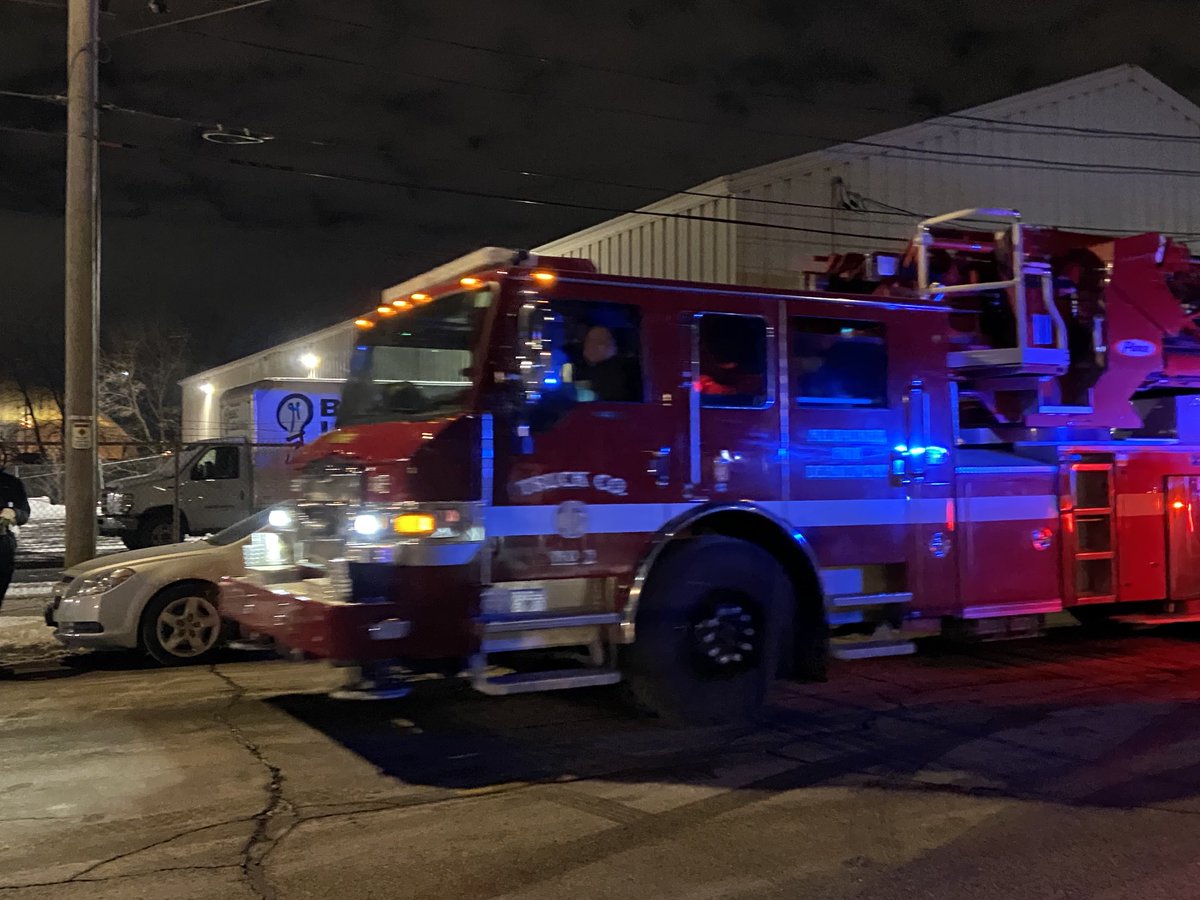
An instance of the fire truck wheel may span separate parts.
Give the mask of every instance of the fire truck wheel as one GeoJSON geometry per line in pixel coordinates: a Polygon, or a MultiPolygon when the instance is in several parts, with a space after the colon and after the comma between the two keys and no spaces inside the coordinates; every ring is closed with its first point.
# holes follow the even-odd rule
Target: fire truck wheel
{"type": "Polygon", "coordinates": [[[779,669],[782,639],[792,631],[792,588],[786,572],[768,552],[748,542],[713,534],[679,541],[666,549],[653,569],[638,604],[636,640],[623,655],[622,666],[636,701],[665,719],[692,724],[726,724],[750,721],[760,713],[771,681],[779,669]]]}

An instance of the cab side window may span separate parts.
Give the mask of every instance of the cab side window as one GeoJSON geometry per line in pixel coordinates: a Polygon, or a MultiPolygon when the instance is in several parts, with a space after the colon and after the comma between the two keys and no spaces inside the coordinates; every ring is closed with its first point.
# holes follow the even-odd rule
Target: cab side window
{"type": "Polygon", "coordinates": [[[239,448],[235,446],[223,446],[209,448],[194,464],[191,475],[191,480],[212,480],[235,479],[239,477],[239,448]]]}
{"type": "Polygon", "coordinates": [[[761,317],[729,314],[703,314],[698,317],[699,387],[701,407],[761,408],[769,404],[768,377],[768,343],[766,322],[761,317]]]}
{"type": "Polygon", "coordinates": [[[884,325],[876,322],[808,317],[795,317],[790,320],[791,336],[791,369],[794,374],[796,403],[803,406],[887,407],[887,355],[884,325]]]}
{"type": "Polygon", "coordinates": [[[546,327],[553,350],[552,364],[546,379],[544,395],[564,394],[573,402],[641,403],[645,400],[642,369],[640,313],[636,307],[623,304],[560,300],[550,303],[551,316],[546,327]]]}

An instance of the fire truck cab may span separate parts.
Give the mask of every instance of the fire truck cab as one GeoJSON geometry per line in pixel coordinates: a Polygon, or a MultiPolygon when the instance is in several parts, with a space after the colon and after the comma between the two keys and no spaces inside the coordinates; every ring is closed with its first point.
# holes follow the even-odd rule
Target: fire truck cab
{"type": "Polygon", "coordinates": [[[390,696],[405,691],[411,673],[467,673],[478,690],[495,695],[627,681],[641,702],[665,715],[691,721],[726,721],[755,713],[774,677],[822,678],[827,660],[912,652],[913,638],[937,632],[996,637],[1037,631],[1047,614],[1070,610],[1082,618],[1191,616],[1200,597],[1200,549],[1191,509],[1200,491],[1200,437],[1188,412],[1200,403],[1200,268],[1183,247],[1157,235],[1115,238],[1030,228],[1011,210],[980,209],[926,220],[904,253],[851,254],[823,261],[794,291],[611,276],[583,261],[488,248],[385,292],[377,310],[357,321],[358,339],[335,430],[304,448],[297,462],[296,500],[247,546],[247,574],[223,587],[223,615],[289,649],[358,667],[354,695],[390,696]]]}

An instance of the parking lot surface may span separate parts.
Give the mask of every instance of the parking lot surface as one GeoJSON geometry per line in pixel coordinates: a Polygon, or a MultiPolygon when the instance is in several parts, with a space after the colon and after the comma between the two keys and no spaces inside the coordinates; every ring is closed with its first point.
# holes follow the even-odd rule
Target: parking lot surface
{"type": "Polygon", "coordinates": [[[1200,632],[1184,630],[1090,638],[1075,629],[1034,641],[966,646],[928,645],[918,657],[837,664],[827,684],[780,684],[763,725],[739,730],[674,729],[637,713],[613,689],[493,699],[453,682],[430,683],[403,700],[375,703],[333,701],[323,695],[343,677],[324,665],[228,656],[215,666],[153,670],[136,657],[28,652],[0,664],[0,896],[18,898],[193,898],[593,897],[1040,898],[1185,898],[1200,895],[1200,632]]]}

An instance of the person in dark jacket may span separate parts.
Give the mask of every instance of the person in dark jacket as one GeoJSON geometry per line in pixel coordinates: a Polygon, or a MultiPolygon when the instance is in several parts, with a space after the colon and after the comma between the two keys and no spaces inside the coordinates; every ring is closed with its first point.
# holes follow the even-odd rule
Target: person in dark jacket
{"type": "Polygon", "coordinates": [[[30,508],[25,489],[20,479],[0,469],[0,604],[1,606],[13,575],[15,566],[16,538],[11,529],[27,522],[30,514],[30,508]]]}
{"type": "Polygon", "coordinates": [[[573,377],[577,383],[588,385],[595,400],[615,402],[636,402],[642,400],[640,378],[630,361],[619,356],[617,344],[612,332],[605,326],[593,326],[586,333],[582,350],[582,361],[573,377]]]}

